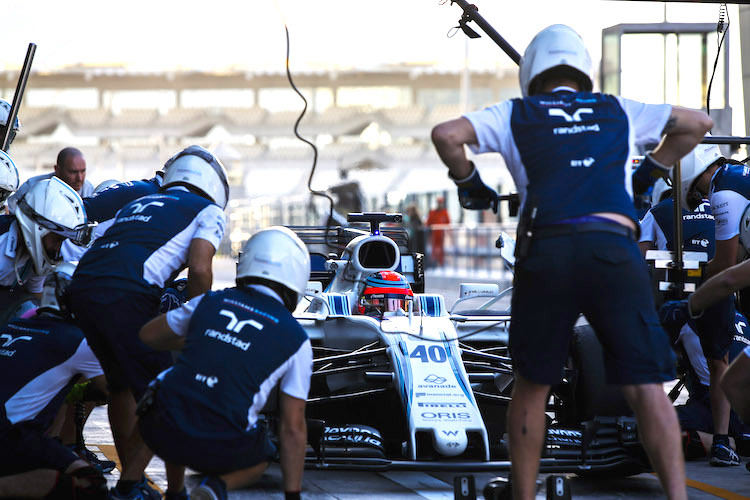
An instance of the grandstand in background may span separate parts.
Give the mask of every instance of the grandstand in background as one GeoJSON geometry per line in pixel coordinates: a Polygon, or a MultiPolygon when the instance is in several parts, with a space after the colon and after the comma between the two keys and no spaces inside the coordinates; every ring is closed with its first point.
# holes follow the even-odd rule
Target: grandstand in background
{"type": "MultiPolygon", "coordinates": [[[[225,251],[234,250],[257,228],[271,224],[317,224],[324,221],[328,203],[320,197],[311,203],[307,185],[313,160],[312,148],[295,138],[293,128],[304,102],[291,90],[285,74],[255,73],[132,73],[116,68],[76,68],[50,73],[32,73],[19,115],[23,128],[10,149],[23,178],[50,171],[58,151],[65,146],[79,147],[88,159],[88,177],[94,184],[110,178],[125,180],[149,177],[175,152],[193,143],[212,149],[228,168],[233,196],[227,213],[230,221],[225,251]]],[[[445,73],[423,68],[396,68],[378,71],[300,73],[293,77],[309,103],[307,113],[299,125],[299,133],[318,147],[317,168],[311,186],[319,191],[343,185],[339,193],[358,183],[362,210],[403,210],[408,203],[416,203],[424,218],[436,197],[454,189],[428,138],[434,124],[459,116],[464,109],[474,109],[518,94],[517,73],[445,73]]],[[[481,157],[483,178],[507,192],[513,186],[500,157],[481,157]]],[[[3,98],[12,99],[17,75],[8,73],[0,86],[3,98]]],[[[447,197],[455,222],[482,214],[463,214],[453,196],[447,197]]],[[[343,209],[352,208],[345,195],[341,201],[343,209]]]]}

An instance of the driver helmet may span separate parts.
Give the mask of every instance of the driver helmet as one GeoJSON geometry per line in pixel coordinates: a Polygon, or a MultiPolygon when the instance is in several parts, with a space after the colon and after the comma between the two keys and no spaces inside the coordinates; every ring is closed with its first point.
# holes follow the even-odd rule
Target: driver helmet
{"type": "Polygon", "coordinates": [[[40,276],[48,274],[54,266],[61,262],[61,255],[47,255],[42,239],[52,232],[71,239],[77,244],[89,244],[91,228],[87,223],[87,218],[82,200],[76,191],[57,177],[41,180],[32,186],[22,199],[18,201],[13,211],[19,227],[22,238],[27,249],[36,274],[40,276]]]}
{"type": "Polygon", "coordinates": [[[226,208],[229,197],[229,188],[226,171],[223,165],[211,152],[197,145],[192,145],[176,154],[165,163],[162,189],[174,186],[184,186],[195,189],[201,194],[222,208],[226,208]]]}
{"type": "MultiPolygon", "coordinates": [[[[9,102],[3,99],[0,99],[0,133],[4,133],[7,126],[9,115],[10,115],[11,105],[9,102]]],[[[14,124],[9,136],[9,146],[13,141],[16,134],[20,129],[20,120],[16,117],[14,124]]]]}
{"type": "Polygon", "coordinates": [[[367,315],[381,315],[386,312],[391,312],[399,310],[408,311],[408,304],[412,302],[414,298],[411,287],[407,279],[400,273],[393,271],[379,271],[365,278],[365,284],[359,303],[359,313],[367,315]]]}
{"type": "Polygon", "coordinates": [[[38,313],[51,312],[66,318],[70,317],[70,314],[65,297],[66,292],[71,281],[76,268],[76,264],[71,262],[60,262],[54,269],[45,281],[39,306],[38,313]]]}
{"type": "Polygon", "coordinates": [[[18,189],[19,185],[19,176],[17,168],[13,160],[7,153],[0,150],[0,205],[6,202],[10,195],[18,189]]]}

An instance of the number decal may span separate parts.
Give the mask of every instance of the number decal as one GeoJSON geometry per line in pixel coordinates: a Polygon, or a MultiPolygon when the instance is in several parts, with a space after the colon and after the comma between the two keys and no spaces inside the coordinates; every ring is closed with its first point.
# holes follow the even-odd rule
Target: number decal
{"type": "Polygon", "coordinates": [[[436,345],[431,346],[427,350],[424,345],[419,345],[414,349],[410,355],[411,358],[419,358],[421,362],[426,363],[430,361],[437,363],[444,363],[447,359],[447,355],[443,347],[436,345]]]}

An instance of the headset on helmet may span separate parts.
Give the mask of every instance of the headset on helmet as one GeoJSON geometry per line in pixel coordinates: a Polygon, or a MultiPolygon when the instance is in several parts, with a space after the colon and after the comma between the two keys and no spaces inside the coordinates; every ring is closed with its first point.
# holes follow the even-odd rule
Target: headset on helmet
{"type": "Polygon", "coordinates": [[[71,240],[78,245],[90,245],[92,231],[96,224],[88,224],[83,202],[77,192],[57,177],[48,178],[35,183],[17,203],[13,213],[17,221],[25,244],[37,275],[47,274],[60,260],[59,255],[49,256],[45,250],[42,239],[48,234],[53,232],[71,240]]]}
{"type": "Polygon", "coordinates": [[[681,180],[680,193],[682,206],[690,211],[694,208],[690,206],[688,199],[689,193],[693,190],[698,179],[707,169],[719,161],[724,159],[718,146],[711,144],[699,144],[681,160],[681,180]]]}
{"type": "Polygon", "coordinates": [[[11,157],[0,149],[0,204],[5,202],[11,194],[17,190],[19,186],[19,176],[17,168],[11,157]]]}
{"type": "Polygon", "coordinates": [[[168,160],[164,166],[164,178],[162,189],[172,186],[183,186],[195,188],[212,201],[225,209],[229,196],[229,188],[225,168],[215,156],[205,149],[197,145],[193,145],[181,151],[168,160]]]}
{"type": "MultiPolygon", "coordinates": [[[[11,108],[11,104],[4,99],[0,99],[0,131],[4,131],[7,126],[8,120],[10,113],[11,108]]],[[[14,139],[16,134],[20,129],[20,120],[16,117],[12,130],[9,137],[9,145],[14,139]]]]}
{"type": "Polygon", "coordinates": [[[110,179],[104,181],[96,186],[96,187],[93,191],[92,196],[94,196],[110,187],[121,183],[121,181],[114,179],[110,179]]]}
{"type": "Polygon", "coordinates": [[[274,226],[261,230],[254,234],[245,244],[239,258],[236,281],[239,286],[248,282],[279,284],[291,293],[289,300],[285,300],[287,308],[294,309],[304,293],[310,276],[310,257],[306,246],[294,232],[287,228],[279,226],[274,226]]]}
{"type": "Polygon", "coordinates": [[[69,317],[70,314],[68,309],[67,302],[64,296],[71,281],[76,268],[76,264],[71,262],[62,262],[57,265],[45,281],[38,312],[55,312],[64,317],[69,317]]]}
{"type": "Polygon", "coordinates": [[[380,271],[368,276],[365,280],[365,285],[360,297],[359,310],[360,314],[377,314],[381,315],[385,312],[391,312],[399,310],[407,311],[408,307],[407,303],[413,301],[413,293],[410,285],[407,279],[400,273],[393,271],[380,271]]]}
{"type": "Polygon", "coordinates": [[[570,68],[572,72],[581,82],[582,90],[590,91],[593,87],[593,67],[591,58],[580,36],[572,29],[566,25],[556,24],[545,28],[536,35],[527,48],[520,63],[519,79],[524,98],[534,93],[533,85],[535,79],[543,73],[553,68],[559,67],[570,68]]]}

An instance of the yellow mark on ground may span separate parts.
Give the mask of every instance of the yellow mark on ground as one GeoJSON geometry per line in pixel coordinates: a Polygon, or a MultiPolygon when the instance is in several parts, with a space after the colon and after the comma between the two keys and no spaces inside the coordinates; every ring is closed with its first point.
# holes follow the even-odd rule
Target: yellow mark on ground
{"type": "MultiPolygon", "coordinates": [[[[90,445],[89,448],[98,448],[107,458],[107,459],[115,462],[117,470],[121,472],[122,468],[116,449],[114,445],[90,445]]],[[[151,487],[163,494],[164,493],[158,485],[146,475],[146,477],[151,487]]]]}
{"type": "MultiPolygon", "coordinates": [[[[728,490],[691,479],[686,479],[686,486],[697,489],[708,493],[718,497],[730,500],[734,500],[749,499],[749,497],[732,492],[728,490]]],[[[651,475],[658,477],[653,471],[651,475]]]]}

